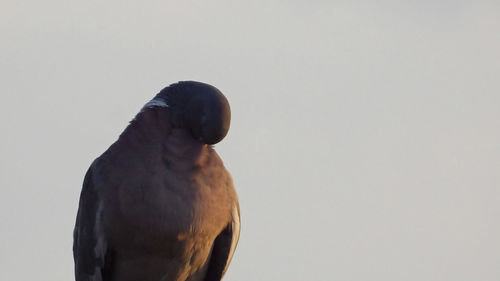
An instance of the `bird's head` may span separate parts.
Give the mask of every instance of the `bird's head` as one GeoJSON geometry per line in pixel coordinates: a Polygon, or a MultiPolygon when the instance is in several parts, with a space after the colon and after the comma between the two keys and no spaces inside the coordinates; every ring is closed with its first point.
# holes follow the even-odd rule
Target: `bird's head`
{"type": "Polygon", "coordinates": [[[185,81],[171,85],[160,92],[164,94],[168,106],[171,107],[174,113],[174,124],[179,127],[183,127],[189,130],[194,138],[199,140],[206,144],[214,144],[220,142],[226,135],[229,129],[231,116],[229,104],[224,95],[216,88],[210,85],[199,82],[189,81],[185,81]]]}

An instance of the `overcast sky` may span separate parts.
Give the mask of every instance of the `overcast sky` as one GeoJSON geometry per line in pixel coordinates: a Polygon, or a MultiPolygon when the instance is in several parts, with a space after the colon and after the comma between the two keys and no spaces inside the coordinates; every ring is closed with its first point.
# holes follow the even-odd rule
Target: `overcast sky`
{"type": "Polygon", "coordinates": [[[240,197],[242,227],[240,242],[225,281],[327,280],[414,281],[499,281],[500,273],[500,1],[220,1],[24,1],[0,0],[0,126],[0,185],[0,280],[27,280],[56,281],[73,279],[72,234],[83,177],[90,163],[111,145],[142,106],[165,86],[180,80],[197,80],[213,84],[226,94],[232,107],[232,125],[227,138],[215,146],[233,176],[240,197]]]}

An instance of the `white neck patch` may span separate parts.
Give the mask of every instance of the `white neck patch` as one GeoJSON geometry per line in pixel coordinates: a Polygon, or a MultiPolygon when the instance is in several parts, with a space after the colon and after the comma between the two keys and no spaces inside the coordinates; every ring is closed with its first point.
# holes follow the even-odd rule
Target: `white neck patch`
{"type": "Polygon", "coordinates": [[[167,103],[162,99],[152,99],[152,100],[145,104],[144,107],[144,108],[161,107],[169,107],[167,103]]]}
{"type": "Polygon", "coordinates": [[[162,99],[152,99],[152,100],[145,104],[141,110],[133,119],[134,120],[136,120],[139,114],[143,113],[146,109],[156,107],[162,107],[166,108],[170,106],[162,99]]]}

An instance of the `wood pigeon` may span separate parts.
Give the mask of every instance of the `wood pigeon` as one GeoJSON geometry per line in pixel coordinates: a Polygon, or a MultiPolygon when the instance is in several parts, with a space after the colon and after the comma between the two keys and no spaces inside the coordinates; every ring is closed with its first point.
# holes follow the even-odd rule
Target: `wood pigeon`
{"type": "Polygon", "coordinates": [[[73,247],[76,281],[220,281],[227,270],[239,238],[240,226],[239,205],[230,174],[226,170],[220,158],[211,146],[224,138],[228,131],[230,123],[230,107],[224,95],[212,85],[187,80],[166,87],[144,106],[114,144],[91,164],[83,183],[74,233],[74,243],[73,247]]]}

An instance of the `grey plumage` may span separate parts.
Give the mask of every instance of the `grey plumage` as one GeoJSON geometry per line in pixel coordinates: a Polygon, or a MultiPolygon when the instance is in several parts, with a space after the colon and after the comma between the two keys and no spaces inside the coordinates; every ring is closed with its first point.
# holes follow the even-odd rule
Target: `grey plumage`
{"type": "Polygon", "coordinates": [[[211,146],[225,137],[229,127],[230,114],[228,101],[215,87],[197,82],[180,82],[164,89],[149,103],[139,113],[111,147],[92,163],[85,177],[81,194],[74,235],[75,276],[77,281],[212,281],[221,280],[229,265],[239,238],[240,225],[238,200],[232,181],[221,160],[211,146]]]}

